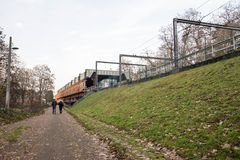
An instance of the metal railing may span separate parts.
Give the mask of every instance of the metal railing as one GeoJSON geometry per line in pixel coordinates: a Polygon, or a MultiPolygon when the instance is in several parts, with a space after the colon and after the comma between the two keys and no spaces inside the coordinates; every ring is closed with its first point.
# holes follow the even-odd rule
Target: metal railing
{"type": "MultiPolygon", "coordinates": [[[[172,61],[165,64],[157,67],[153,67],[147,70],[147,76],[148,78],[157,76],[159,75],[173,72],[178,69],[184,68],[190,66],[196,65],[196,64],[220,57],[224,55],[227,55],[230,51],[234,51],[235,50],[240,49],[240,35],[237,35],[233,37],[217,43],[215,43],[209,46],[206,46],[205,48],[189,54],[185,56],[181,57],[177,60],[178,64],[178,68],[175,67],[175,63],[172,61]]],[[[140,79],[145,79],[145,72],[141,72],[140,75],[140,79]]]]}

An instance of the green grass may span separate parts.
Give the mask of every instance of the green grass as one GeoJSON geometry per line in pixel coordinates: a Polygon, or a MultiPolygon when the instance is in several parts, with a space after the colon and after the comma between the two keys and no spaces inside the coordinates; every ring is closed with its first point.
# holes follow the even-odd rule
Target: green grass
{"type": "Polygon", "coordinates": [[[24,126],[26,127],[24,127],[23,126],[16,128],[16,129],[9,133],[7,133],[3,131],[0,130],[0,139],[2,138],[6,140],[11,143],[17,142],[17,141],[22,135],[25,130],[29,128],[29,127],[24,126]]]}
{"type": "Polygon", "coordinates": [[[91,95],[70,109],[72,113],[78,115],[84,115],[113,126],[125,131],[131,135],[144,139],[176,151],[180,156],[191,159],[199,159],[204,157],[210,159],[240,159],[240,57],[230,59],[176,74],[166,77],[134,85],[100,91],[91,95]]]}
{"type": "Polygon", "coordinates": [[[18,139],[28,127],[19,127],[12,132],[12,133],[7,136],[6,135],[6,140],[10,142],[16,142],[18,139]]]}
{"type": "Polygon", "coordinates": [[[30,117],[34,115],[33,114],[25,112],[21,110],[8,109],[10,110],[2,109],[0,107],[0,126],[2,125],[11,123],[19,121],[30,117]]]}
{"type": "Polygon", "coordinates": [[[86,116],[82,114],[77,114],[77,115],[70,111],[66,108],[67,111],[76,119],[87,129],[92,133],[97,133],[103,141],[105,141],[109,144],[111,152],[113,152],[117,159],[132,159],[134,160],[143,159],[139,157],[148,157],[152,159],[156,159],[160,160],[165,159],[163,155],[149,148],[144,147],[140,142],[139,144],[138,138],[131,135],[129,135],[122,131],[119,131],[118,129],[108,125],[93,118],[86,116]]]}

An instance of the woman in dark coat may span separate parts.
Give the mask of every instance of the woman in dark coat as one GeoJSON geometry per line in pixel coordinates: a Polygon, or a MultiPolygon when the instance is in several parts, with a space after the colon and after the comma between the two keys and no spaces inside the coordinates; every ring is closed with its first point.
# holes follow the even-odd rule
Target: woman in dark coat
{"type": "Polygon", "coordinates": [[[64,104],[61,100],[58,104],[60,113],[61,115],[62,111],[64,104]]]}

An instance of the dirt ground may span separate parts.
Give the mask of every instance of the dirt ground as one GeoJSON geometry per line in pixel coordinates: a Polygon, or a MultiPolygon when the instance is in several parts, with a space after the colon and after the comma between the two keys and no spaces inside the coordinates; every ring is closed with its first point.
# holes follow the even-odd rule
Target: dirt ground
{"type": "Polygon", "coordinates": [[[48,108],[44,114],[19,122],[1,127],[1,128],[5,133],[3,134],[9,134],[17,128],[22,127],[26,128],[23,133],[17,141],[18,142],[9,142],[6,140],[0,140],[0,160],[16,159],[31,160],[29,159],[46,160],[73,160],[77,159],[84,160],[95,160],[114,159],[110,153],[108,145],[98,140],[96,136],[88,134],[81,125],[80,125],[67,113],[63,110],[63,114],[59,114],[59,111],[55,116],[51,112],[51,108],[48,108]]]}

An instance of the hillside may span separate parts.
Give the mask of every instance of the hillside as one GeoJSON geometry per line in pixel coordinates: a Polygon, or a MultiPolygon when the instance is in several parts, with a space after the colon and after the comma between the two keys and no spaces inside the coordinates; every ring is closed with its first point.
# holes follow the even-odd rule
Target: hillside
{"type": "Polygon", "coordinates": [[[132,136],[160,145],[176,152],[180,157],[191,159],[240,159],[240,57],[230,59],[176,74],[170,76],[133,85],[100,91],[91,95],[71,108],[70,112],[80,119],[86,126],[90,126],[86,117],[114,126],[132,136]]]}

